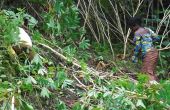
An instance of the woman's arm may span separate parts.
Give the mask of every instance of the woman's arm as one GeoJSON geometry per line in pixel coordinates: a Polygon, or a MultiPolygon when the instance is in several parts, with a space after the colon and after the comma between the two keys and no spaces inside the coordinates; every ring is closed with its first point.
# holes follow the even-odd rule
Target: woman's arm
{"type": "Polygon", "coordinates": [[[152,37],[153,42],[159,41],[161,38],[160,36],[155,33],[154,34],[153,32],[152,37]]]}
{"type": "Polygon", "coordinates": [[[158,41],[162,38],[158,35],[153,31],[149,28],[146,28],[145,26],[145,30],[146,29],[150,32],[153,42],[154,42],[158,41]]]}
{"type": "Polygon", "coordinates": [[[134,53],[132,57],[132,60],[135,64],[138,60],[138,57],[139,51],[141,48],[141,36],[139,34],[135,34],[134,37],[135,48],[134,49],[134,53]]]}

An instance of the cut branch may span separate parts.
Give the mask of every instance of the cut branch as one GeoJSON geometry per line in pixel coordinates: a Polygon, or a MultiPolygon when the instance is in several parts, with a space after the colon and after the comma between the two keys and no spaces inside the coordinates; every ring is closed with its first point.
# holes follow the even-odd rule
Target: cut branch
{"type": "MultiPolygon", "coordinates": [[[[69,59],[55,50],[49,46],[42,43],[38,43],[38,45],[40,45],[49,50],[52,52],[62,60],[69,62],[69,59]]],[[[77,63],[74,61],[70,62],[75,66],[79,68],[81,68],[81,66],[77,63]]]]}

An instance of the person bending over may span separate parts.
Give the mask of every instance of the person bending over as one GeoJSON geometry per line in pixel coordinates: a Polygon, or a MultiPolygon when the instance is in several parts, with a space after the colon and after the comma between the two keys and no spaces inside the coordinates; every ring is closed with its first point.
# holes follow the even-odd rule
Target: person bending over
{"type": "Polygon", "coordinates": [[[140,53],[142,56],[142,65],[141,72],[147,74],[149,78],[149,81],[156,81],[157,79],[155,71],[158,58],[158,50],[155,48],[154,47],[153,42],[157,41],[161,38],[150,29],[145,27],[142,27],[141,24],[141,18],[139,17],[132,17],[134,18],[130,18],[129,23],[131,29],[134,34],[134,38],[133,40],[135,44],[134,53],[134,55],[132,57],[132,61],[135,63],[137,63],[139,55],[140,53]]]}

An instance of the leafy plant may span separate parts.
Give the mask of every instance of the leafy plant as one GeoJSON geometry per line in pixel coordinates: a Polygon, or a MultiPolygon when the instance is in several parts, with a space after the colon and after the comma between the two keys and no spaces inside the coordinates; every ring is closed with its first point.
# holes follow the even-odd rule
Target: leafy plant
{"type": "MultiPolygon", "coordinates": [[[[14,98],[14,107],[18,110],[50,109],[63,110],[145,110],[162,110],[170,108],[170,82],[166,76],[165,73],[169,67],[169,52],[168,50],[160,52],[161,60],[158,67],[158,74],[163,76],[168,80],[162,80],[157,84],[148,84],[148,78],[145,74],[140,74],[138,65],[133,65],[129,60],[120,60],[118,55],[124,51],[124,55],[126,52],[126,48],[131,49],[131,47],[127,47],[130,31],[126,30],[126,22],[125,22],[127,14],[133,16],[139,11],[140,7],[143,8],[143,0],[136,1],[126,0],[104,1],[106,0],[86,1],[81,1],[76,2],[72,0],[29,0],[25,2],[21,0],[21,3],[26,9],[18,8],[17,12],[6,10],[0,11],[0,51],[0,109],[5,110],[11,109],[12,105],[12,101],[14,98]],[[10,50],[13,44],[17,43],[18,39],[18,27],[22,25],[24,16],[29,19],[29,33],[32,37],[34,46],[32,48],[35,52],[34,58],[30,62],[27,57],[25,58],[20,58],[20,55],[12,60],[10,50]],[[107,70],[96,70],[96,61],[105,61],[109,67],[107,70]],[[112,54],[116,52],[118,54],[113,61],[112,54]],[[64,59],[70,59],[67,63],[64,59]],[[88,64],[91,60],[93,64],[88,64]],[[113,16],[109,15],[113,12],[113,16]]],[[[161,45],[157,45],[157,47],[162,46],[163,49],[169,47],[169,39],[166,35],[162,35],[163,39],[161,45]]],[[[148,23],[151,22],[160,22],[157,16],[152,15],[152,19],[146,19],[148,23]]],[[[168,17],[165,16],[163,25],[167,26],[168,17]]],[[[169,11],[164,10],[164,12],[157,12],[168,15],[169,11]]],[[[3,0],[2,4],[8,2],[3,0]]],[[[153,30],[156,30],[155,26],[153,25],[153,30]]]]}

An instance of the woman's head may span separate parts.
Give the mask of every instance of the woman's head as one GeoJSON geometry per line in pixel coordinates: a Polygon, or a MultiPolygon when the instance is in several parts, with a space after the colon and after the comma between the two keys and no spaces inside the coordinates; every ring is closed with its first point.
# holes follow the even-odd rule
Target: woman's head
{"type": "Polygon", "coordinates": [[[137,16],[135,17],[131,17],[128,22],[129,28],[131,28],[133,31],[140,27],[142,22],[141,21],[141,17],[137,16]]]}

